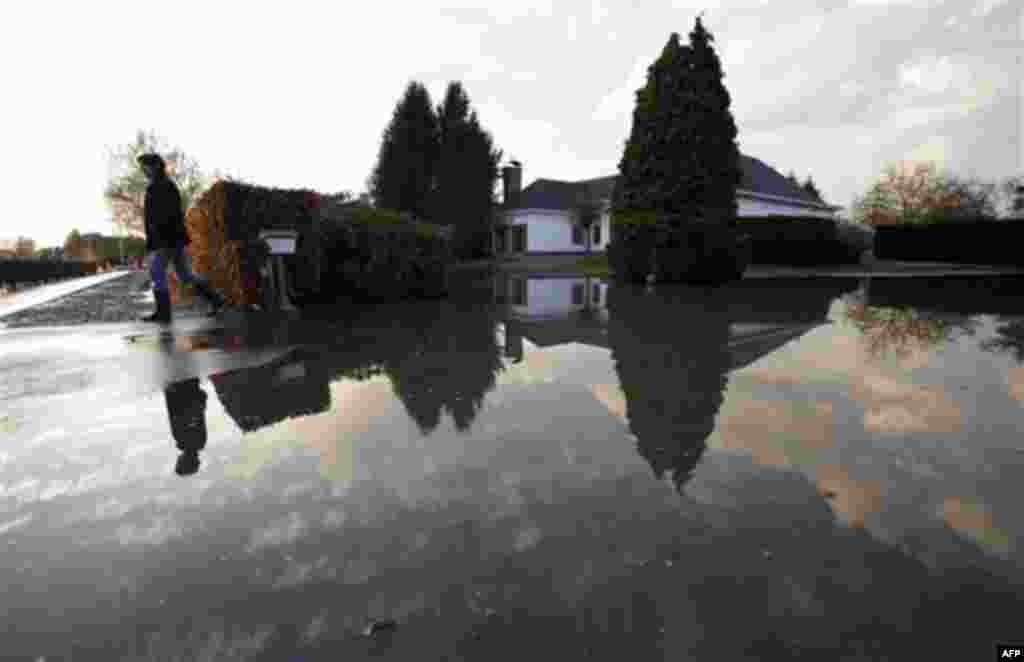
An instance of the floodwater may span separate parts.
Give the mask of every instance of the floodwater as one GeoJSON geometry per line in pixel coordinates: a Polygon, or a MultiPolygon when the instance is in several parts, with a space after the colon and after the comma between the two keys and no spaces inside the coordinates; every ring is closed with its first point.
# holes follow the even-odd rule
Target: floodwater
{"type": "Polygon", "coordinates": [[[614,287],[597,279],[498,276],[469,282],[448,300],[316,313],[322,318],[266,330],[182,327],[0,334],[0,658],[35,660],[337,660],[341,659],[492,660],[553,659],[722,660],[990,659],[996,642],[1024,640],[1020,609],[1024,586],[1024,311],[1023,286],[950,285],[945,282],[751,281],[720,289],[614,287]]]}

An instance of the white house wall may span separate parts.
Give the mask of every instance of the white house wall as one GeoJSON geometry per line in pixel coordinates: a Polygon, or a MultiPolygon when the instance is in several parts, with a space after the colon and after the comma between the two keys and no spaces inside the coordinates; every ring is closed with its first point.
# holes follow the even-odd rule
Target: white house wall
{"type": "MultiPolygon", "coordinates": [[[[538,209],[534,210],[528,209],[511,213],[506,216],[506,224],[510,226],[527,225],[527,240],[526,251],[530,253],[585,253],[587,249],[585,244],[573,244],[572,239],[572,212],[538,209]]],[[[740,217],[781,215],[786,216],[826,218],[836,218],[835,214],[826,210],[819,210],[776,202],[739,196],[737,200],[738,204],[738,213],[740,217]]],[[[600,220],[600,242],[592,243],[591,250],[595,252],[605,251],[610,241],[610,214],[603,213],[600,220]]]]}
{"type": "Polygon", "coordinates": [[[802,216],[824,218],[834,218],[834,214],[824,210],[818,210],[761,200],[739,197],[738,201],[738,213],[739,217],[750,216],[772,216],[776,215],[791,216],[802,216]]]}
{"type": "MultiPolygon", "coordinates": [[[[572,243],[572,218],[570,213],[538,210],[528,210],[507,216],[507,224],[511,226],[527,225],[527,252],[535,252],[586,253],[586,245],[572,243]]],[[[609,239],[610,221],[608,213],[601,216],[601,233],[600,241],[591,245],[591,251],[602,251],[607,247],[609,239]]]]}

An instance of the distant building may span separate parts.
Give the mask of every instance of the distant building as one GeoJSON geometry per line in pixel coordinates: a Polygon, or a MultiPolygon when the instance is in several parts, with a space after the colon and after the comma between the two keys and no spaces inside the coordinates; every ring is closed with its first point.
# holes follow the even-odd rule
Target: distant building
{"type": "MultiPolygon", "coordinates": [[[[540,178],[522,189],[522,164],[513,160],[510,166],[503,168],[504,199],[499,211],[493,238],[495,254],[532,253],[585,253],[589,249],[596,252],[606,250],[611,232],[609,208],[617,175],[573,182],[540,178]],[[585,229],[576,222],[574,207],[580,199],[590,199],[598,202],[602,209],[599,220],[590,227],[589,243],[585,229]]],[[[739,163],[742,176],[736,195],[739,217],[782,215],[833,219],[842,207],[825,204],[758,159],[741,154],[739,163]]]]}

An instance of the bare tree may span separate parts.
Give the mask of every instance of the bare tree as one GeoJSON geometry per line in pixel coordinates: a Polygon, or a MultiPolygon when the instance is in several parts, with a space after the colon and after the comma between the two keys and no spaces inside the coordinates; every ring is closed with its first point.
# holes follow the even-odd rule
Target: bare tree
{"type": "Polygon", "coordinates": [[[910,168],[903,162],[886,166],[881,178],[861,197],[855,200],[853,210],[855,220],[872,226],[911,223],[929,223],[962,220],[996,219],[995,200],[996,184],[960,177],[938,170],[933,163],[922,163],[910,168]]]}
{"type": "Polygon", "coordinates": [[[16,242],[15,252],[18,257],[32,257],[35,252],[35,241],[29,237],[19,236],[16,242]]]}
{"type": "Polygon", "coordinates": [[[859,302],[847,296],[845,316],[860,333],[860,340],[868,355],[875,359],[891,356],[897,358],[906,358],[916,351],[926,351],[944,342],[948,342],[964,335],[973,337],[981,323],[976,319],[955,313],[919,310],[907,307],[874,306],[859,302]]]}
{"type": "Polygon", "coordinates": [[[133,142],[109,149],[108,174],[109,179],[104,195],[112,214],[112,220],[115,225],[137,234],[144,231],[143,204],[146,180],[136,160],[139,155],[148,152],[159,152],[166,162],[168,175],[177,185],[181,193],[183,204],[186,210],[210,182],[203,174],[196,160],[186,155],[181,149],[169,147],[165,140],[152,131],[147,133],[139,129],[133,142]]]}

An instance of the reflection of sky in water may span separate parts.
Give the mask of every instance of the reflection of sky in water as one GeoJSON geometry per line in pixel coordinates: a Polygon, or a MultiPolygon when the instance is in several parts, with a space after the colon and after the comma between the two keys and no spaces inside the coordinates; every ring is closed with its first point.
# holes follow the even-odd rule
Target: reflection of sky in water
{"type": "MultiPolygon", "coordinates": [[[[242,435],[206,379],[208,438],[199,473],[185,480],[172,475],[175,454],[162,393],[113,401],[91,417],[65,418],[21,435],[0,454],[0,545],[17,539],[16,551],[0,563],[2,574],[49,568],[72,574],[133,554],[167,553],[167,564],[202,539],[211,563],[238,568],[232,580],[280,591],[327,581],[358,587],[401,567],[443,557],[438,548],[459,522],[470,522],[492,548],[515,554],[540,553],[556,541],[572,540],[574,526],[597,527],[599,502],[636,522],[674,508],[729,528],[739,521],[729,514],[781,504],[799,518],[814,497],[799,481],[808,481],[840,526],[859,528],[931,565],[957,565],[963,540],[979,546],[987,555],[1022,567],[1018,477],[1024,467],[1024,448],[1018,433],[1024,370],[1007,356],[979,350],[978,342],[993,335],[993,320],[981,319],[976,338],[953,339],[893,356],[871,354],[857,329],[845,322],[843,306],[832,304],[833,324],[817,328],[730,374],[720,408],[687,415],[715,421],[693,475],[676,496],[669,481],[655,481],[628,425],[632,403],[617,371],[612,350],[577,342],[542,348],[524,339],[522,363],[506,362],[468,431],[459,432],[448,414],[430,434],[421,434],[387,375],[330,382],[331,407],[327,412],[287,419],[242,435]],[[77,572],[61,551],[71,545],[85,556],[77,572]],[[564,508],[557,518],[542,508],[564,508]]],[[[148,571],[136,555],[123,576],[99,573],[91,580],[104,591],[143,591],[148,571]]],[[[265,631],[220,633],[194,647],[260,646],[267,640],[265,631]]],[[[391,613],[414,613],[434,598],[418,591],[379,599],[391,613]]],[[[806,609],[814,611],[814,594],[795,578],[788,585],[806,609]]],[[[306,637],[324,637],[327,615],[309,622],[306,637]]],[[[721,350],[705,337],[693,352],[697,359],[721,350]]],[[[617,558],[629,568],[643,562],[639,552],[626,550],[617,558]]],[[[601,583],[601,574],[582,569],[575,581],[601,583]]],[[[640,382],[649,391],[673,386],[640,382]]]]}
{"type": "MultiPolygon", "coordinates": [[[[890,541],[920,524],[946,524],[977,541],[992,553],[1007,556],[1024,535],[1014,514],[1008,482],[996,480],[998,474],[1021,470],[1021,447],[1018,435],[1007,436],[1020,414],[1007,400],[1014,397],[1012,383],[1019,371],[1003,357],[979,351],[975,340],[961,340],[917,351],[899,360],[868,355],[859,333],[843,323],[811,333],[733,375],[731,386],[708,445],[712,448],[750,453],[760,465],[797,468],[815,482],[843,522],[864,526],[890,541]],[[911,516],[917,521],[886,521],[911,516]],[[986,499],[999,503],[999,507],[985,505],[986,499]],[[1012,535],[999,526],[1017,529],[1012,535]],[[896,506],[913,503],[911,510],[896,506]]],[[[992,330],[991,324],[983,324],[981,333],[992,330]]]]}

